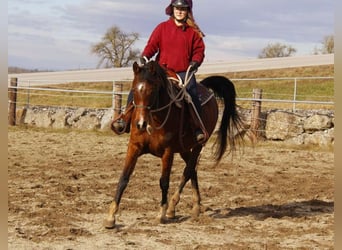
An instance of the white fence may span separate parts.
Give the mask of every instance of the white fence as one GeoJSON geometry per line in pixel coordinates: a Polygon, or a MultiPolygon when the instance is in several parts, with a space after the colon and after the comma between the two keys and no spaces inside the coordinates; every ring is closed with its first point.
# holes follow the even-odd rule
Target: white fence
{"type": "MultiPolygon", "coordinates": [[[[292,112],[286,112],[295,114],[297,104],[306,104],[310,105],[309,112],[317,108],[313,108],[316,104],[320,107],[325,106],[329,106],[328,110],[323,110],[319,107],[320,111],[316,114],[321,114],[329,113],[329,116],[333,116],[330,109],[334,107],[333,94],[330,96],[319,96],[315,95],[309,96],[305,96],[305,100],[297,100],[303,97],[298,95],[298,89],[303,81],[310,81],[309,84],[314,85],[317,80],[324,88],[326,84],[333,91],[333,77],[295,77],[291,78],[268,78],[236,79],[231,79],[237,90],[241,90],[241,85],[247,82],[249,83],[248,88],[242,88],[245,92],[237,91],[238,96],[237,101],[240,107],[240,111],[249,125],[248,129],[255,140],[262,134],[266,133],[265,127],[259,124],[266,124],[265,112],[261,113],[261,102],[263,109],[267,112],[276,109],[286,109],[277,105],[280,103],[292,104],[292,112]],[[262,86],[258,84],[273,81],[275,85],[282,85],[284,81],[287,86],[287,94],[279,93],[279,89],[285,90],[277,86],[278,93],[273,93],[266,89],[264,96],[282,96],[286,98],[271,98],[257,97],[256,93],[261,93],[261,89],[267,85],[262,86]],[[276,107],[269,107],[267,103],[277,103],[276,107]],[[289,92],[289,87],[292,82],[292,88],[289,92]],[[239,104],[247,104],[243,106],[239,104]],[[254,82],[256,84],[249,84],[254,82]]],[[[60,87],[63,85],[56,85],[44,87],[31,87],[29,82],[26,86],[12,86],[12,80],[11,85],[8,90],[9,92],[9,124],[14,125],[19,122],[16,118],[16,112],[17,106],[36,109],[38,107],[42,110],[49,110],[57,108],[75,108],[96,109],[99,111],[106,109],[112,114],[114,109],[114,117],[124,109],[125,105],[124,101],[129,91],[122,91],[123,80],[119,82],[112,81],[112,91],[67,89],[60,87]],[[89,107],[82,105],[71,106],[63,105],[53,105],[42,102],[42,103],[31,102],[35,95],[41,95],[50,99],[65,98],[70,94],[75,94],[74,98],[89,99],[94,97],[99,101],[99,95],[104,98],[108,99],[106,106],[100,107],[89,107]],[[19,93],[25,96],[15,100],[11,99],[12,93],[19,93]],[[117,91],[119,86],[121,90],[117,91]]],[[[291,126],[303,126],[300,124],[291,124],[291,126]]],[[[102,82],[98,80],[96,83],[102,82]]],[[[130,84],[129,80],[126,84],[130,84]]]]}
{"type": "MultiPolygon", "coordinates": [[[[305,96],[305,100],[299,100],[298,96],[298,87],[301,81],[306,80],[304,81],[310,80],[314,86],[316,80],[333,80],[335,77],[281,77],[279,78],[253,78],[247,79],[249,78],[239,79],[231,79],[236,86],[240,82],[247,82],[245,81],[253,82],[253,81],[257,82],[277,81],[281,85],[281,81],[289,81],[293,82],[293,90],[292,94],[291,99],[275,99],[264,98],[260,99],[252,98],[237,98],[238,101],[259,101],[263,102],[284,103],[292,103],[292,108],[294,112],[296,109],[296,104],[311,104],[329,105],[334,106],[334,100],[333,102],[334,95],[328,96],[305,96]]],[[[285,96],[288,98],[291,96],[289,94],[285,95],[281,93],[266,93],[272,95],[285,96]]],[[[259,88],[258,85],[254,87],[259,88]]]]}
{"type": "MultiPolygon", "coordinates": [[[[300,86],[302,81],[310,81],[313,87],[316,81],[325,81],[333,81],[334,77],[284,77],[280,78],[257,78],[231,79],[231,80],[237,88],[247,82],[249,82],[250,86],[248,92],[237,92],[238,97],[237,102],[256,101],[274,103],[288,103],[292,104],[292,109],[296,111],[296,104],[323,105],[334,106],[333,95],[329,96],[303,96],[298,93],[298,89],[300,86]],[[293,83],[293,88],[290,94],[288,89],[286,94],[279,92],[276,93],[270,92],[266,89],[263,90],[263,98],[257,99],[252,97],[252,90],[256,88],[263,89],[263,87],[257,84],[261,82],[265,83],[271,81],[280,86],[285,82],[289,85],[288,82],[293,83]],[[271,96],[272,98],[268,98],[267,96],[271,96]],[[280,98],[274,98],[278,96],[280,98]]],[[[34,95],[38,95],[33,92],[38,91],[49,93],[49,94],[52,99],[65,94],[66,93],[78,93],[83,95],[75,98],[93,98],[101,94],[105,98],[111,99],[111,107],[107,106],[101,107],[99,108],[119,108],[114,106],[115,104],[114,98],[118,95],[124,96],[128,94],[128,91],[118,91],[115,89],[116,81],[112,82],[113,86],[112,91],[92,90],[82,90],[58,88],[59,85],[55,85],[47,87],[37,87],[37,82],[41,85],[48,85],[48,81],[38,81],[30,80],[26,82],[21,81],[17,84],[19,86],[14,87],[9,84],[9,91],[13,91],[13,89],[25,91],[26,98],[21,98],[17,104],[21,106],[28,106],[32,105],[43,106],[47,104],[41,103],[31,103],[31,100],[34,95]]],[[[109,81],[92,81],[94,83],[107,82],[109,81]]],[[[130,85],[130,80],[125,83],[130,85]]],[[[62,83],[69,83],[67,82],[59,82],[62,83]]],[[[44,95],[41,92],[39,95],[44,95]]],[[[120,81],[122,84],[124,81],[120,81]]],[[[77,107],[81,107],[78,104],[77,107]]]]}

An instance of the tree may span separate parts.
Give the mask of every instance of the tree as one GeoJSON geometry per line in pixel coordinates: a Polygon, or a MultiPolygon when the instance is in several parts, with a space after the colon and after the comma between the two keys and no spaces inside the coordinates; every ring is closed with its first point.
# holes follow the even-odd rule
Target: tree
{"type": "Polygon", "coordinates": [[[262,50],[258,57],[259,58],[266,58],[283,57],[287,57],[291,56],[298,51],[294,48],[292,46],[279,43],[277,43],[271,44],[273,43],[269,44],[264,48],[262,50]]]}
{"type": "Polygon", "coordinates": [[[139,39],[139,34],[135,32],[130,33],[126,33],[120,30],[117,26],[112,26],[114,27],[109,28],[105,34],[100,42],[96,44],[91,46],[91,52],[99,56],[100,60],[97,66],[97,68],[104,64],[105,68],[116,67],[124,67],[129,66],[132,62],[138,58],[140,51],[132,48],[133,44],[139,39]]]}
{"type": "Polygon", "coordinates": [[[319,49],[315,48],[314,50],[314,54],[330,54],[334,53],[334,35],[329,35],[324,37],[322,43],[322,47],[319,49]]]}

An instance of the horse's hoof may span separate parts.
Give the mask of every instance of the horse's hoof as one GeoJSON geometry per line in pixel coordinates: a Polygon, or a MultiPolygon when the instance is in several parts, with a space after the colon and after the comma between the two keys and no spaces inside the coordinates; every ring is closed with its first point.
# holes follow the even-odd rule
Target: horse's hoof
{"type": "Polygon", "coordinates": [[[107,229],[113,229],[115,226],[115,219],[105,219],[103,223],[103,226],[107,229]]]}
{"type": "Polygon", "coordinates": [[[192,213],[192,217],[193,219],[197,219],[199,217],[201,209],[200,210],[200,206],[195,206],[194,208],[193,206],[192,213]]]}
{"type": "Polygon", "coordinates": [[[156,217],[155,221],[157,225],[158,224],[166,224],[168,222],[168,218],[164,217],[158,217],[160,216],[156,217]]]}
{"type": "Polygon", "coordinates": [[[170,219],[174,219],[175,217],[175,211],[168,211],[166,215],[167,218],[170,219]]]}
{"type": "Polygon", "coordinates": [[[159,219],[160,224],[165,224],[169,221],[168,220],[166,217],[162,217],[161,219],[160,217],[160,221],[159,219]]]}

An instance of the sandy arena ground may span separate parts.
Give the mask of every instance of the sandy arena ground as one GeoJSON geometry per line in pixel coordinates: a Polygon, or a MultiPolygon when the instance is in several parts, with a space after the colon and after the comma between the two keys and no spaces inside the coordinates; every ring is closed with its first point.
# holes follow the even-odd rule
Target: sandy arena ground
{"type": "MultiPolygon", "coordinates": [[[[332,151],[303,148],[286,147],[282,142],[262,143],[254,148],[246,145],[242,151],[233,158],[227,156],[216,166],[210,156],[212,144],[208,142],[202,153],[198,170],[199,182],[202,199],[202,213],[197,221],[192,220],[190,216],[192,203],[190,183],[186,186],[177,209],[176,219],[166,224],[157,224],[155,218],[158,214],[161,195],[159,187],[160,168],[160,159],[149,155],[141,157],[122,200],[119,218],[115,229],[109,230],[102,227],[102,223],[114,193],[124,160],[128,139],[127,135],[117,136],[112,133],[69,131],[58,131],[9,127],[8,140],[8,249],[162,249],[334,249],[334,156],[332,151]]],[[[170,186],[170,195],[178,185],[184,165],[177,154],[173,168],[170,186]]]]}

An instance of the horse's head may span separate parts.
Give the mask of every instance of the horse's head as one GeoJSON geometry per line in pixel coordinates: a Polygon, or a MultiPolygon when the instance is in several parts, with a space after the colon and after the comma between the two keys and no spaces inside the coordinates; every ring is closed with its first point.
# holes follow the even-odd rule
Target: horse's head
{"type": "Polygon", "coordinates": [[[158,107],[159,103],[159,99],[160,89],[165,88],[165,84],[167,84],[167,79],[166,74],[164,70],[156,61],[151,61],[146,64],[140,67],[136,61],[133,65],[134,78],[132,83],[133,95],[133,100],[135,108],[135,120],[132,121],[135,126],[141,131],[146,129],[150,122],[150,111],[158,107]]]}

